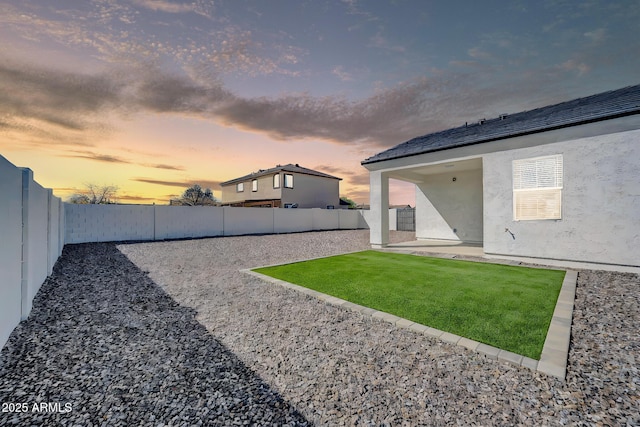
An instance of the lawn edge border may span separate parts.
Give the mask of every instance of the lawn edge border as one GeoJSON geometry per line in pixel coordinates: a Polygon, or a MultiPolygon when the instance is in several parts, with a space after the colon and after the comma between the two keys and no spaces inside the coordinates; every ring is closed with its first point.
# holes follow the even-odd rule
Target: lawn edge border
{"type": "Polygon", "coordinates": [[[266,282],[279,285],[316,298],[328,304],[340,307],[382,321],[390,323],[399,328],[406,329],[455,345],[460,346],[489,358],[521,367],[560,379],[565,382],[571,333],[571,328],[577,282],[578,272],[574,270],[565,270],[565,275],[539,361],[463,337],[427,326],[384,312],[360,305],[288,282],[252,271],[258,268],[271,267],[271,265],[239,270],[241,272],[256,277],[266,282]]]}

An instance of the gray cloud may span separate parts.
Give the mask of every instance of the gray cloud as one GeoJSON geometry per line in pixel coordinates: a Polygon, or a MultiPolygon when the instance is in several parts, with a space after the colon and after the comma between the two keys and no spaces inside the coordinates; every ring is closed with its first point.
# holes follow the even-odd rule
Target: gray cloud
{"type": "Polygon", "coordinates": [[[63,154],[59,155],[63,157],[78,158],[109,163],[132,164],[145,167],[160,169],[179,171],[184,171],[185,167],[165,164],[145,163],[140,163],[121,157],[97,153],[90,151],[83,151],[71,150],[63,154]]]}
{"type": "Polygon", "coordinates": [[[185,189],[195,184],[198,184],[205,188],[218,189],[220,181],[203,180],[177,181],[159,180],[147,178],[132,178],[133,181],[146,183],[150,184],[166,186],[175,187],[180,187],[185,189]]]}
{"type": "Polygon", "coordinates": [[[95,132],[102,133],[109,130],[109,125],[105,118],[111,114],[122,115],[147,111],[191,115],[216,121],[246,129],[266,133],[277,139],[321,138],[340,143],[371,142],[384,145],[413,135],[416,131],[416,117],[423,116],[434,93],[442,93],[447,81],[423,79],[381,92],[361,101],[353,102],[337,97],[316,98],[307,94],[289,95],[277,98],[241,98],[228,91],[217,82],[208,85],[185,76],[168,75],[151,66],[130,67],[94,75],[87,75],[2,61],[0,65],[0,114],[4,119],[4,126],[18,126],[23,122],[37,120],[31,126],[31,132],[36,133],[51,128],[61,131],[87,131],[89,139],[95,132]]]}
{"type": "Polygon", "coordinates": [[[75,122],[70,118],[75,113],[91,110],[97,110],[116,101],[120,95],[116,82],[104,75],[85,75],[77,73],[46,70],[13,63],[6,58],[0,64],[0,94],[3,107],[19,114],[24,112],[47,121],[52,117],[50,113],[56,110],[60,112],[68,112],[64,120],[59,119],[60,114],[55,115],[56,119],[66,127],[82,129],[84,125],[75,122]]]}
{"type": "MultiPolygon", "coordinates": [[[[0,5],[0,24],[17,37],[34,41],[48,40],[92,51],[112,68],[93,74],[65,71],[13,61],[0,51],[0,132],[23,133],[23,140],[33,145],[92,144],[112,131],[109,118],[151,112],[193,116],[287,140],[323,139],[340,144],[348,144],[373,152],[419,135],[505,112],[510,113],[637,82],[637,68],[629,64],[619,79],[585,81],[592,73],[609,71],[614,63],[630,62],[639,46],[636,40],[621,40],[612,27],[599,26],[588,32],[565,31],[567,39],[561,43],[570,47],[570,55],[554,64],[533,63],[540,45],[539,39],[496,31],[482,36],[477,45],[462,50],[462,56],[449,61],[457,67],[446,71],[428,70],[429,76],[406,81],[359,100],[352,100],[339,96],[315,97],[309,94],[288,94],[276,97],[243,98],[229,91],[220,81],[226,73],[244,76],[279,74],[294,75],[301,71],[289,67],[310,53],[266,32],[232,25],[226,16],[213,14],[213,4],[197,0],[183,3],[166,0],[135,0],[131,2],[97,2],[81,7],[57,10],[48,7],[0,5]],[[182,38],[163,31],[170,25],[183,25],[179,20],[162,20],[170,16],[192,12],[204,16],[208,25],[215,16],[215,27],[195,26],[182,38]],[[178,74],[163,73],[157,65],[166,60],[179,66],[178,74]],[[609,47],[598,52],[590,50],[594,40],[609,47]],[[141,8],[164,12],[150,16],[139,13],[141,8]],[[464,51],[476,58],[471,62],[464,51]]],[[[364,23],[378,18],[367,15],[355,0],[343,0],[350,14],[360,15],[364,23]]],[[[373,40],[374,45],[388,49],[398,48],[380,33],[373,40]]],[[[619,10],[619,16],[637,16],[638,6],[628,6],[619,10]]],[[[563,7],[557,19],[570,21],[569,8],[563,7]]],[[[352,76],[337,66],[333,72],[344,79],[352,76]]],[[[106,157],[98,161],[120,161],[124,159],[106,157]]],[[[160,168],[173,169],[168,165],[155,165],[160,168]]]]}
{"type": "Polygon", "coordinates": [[[168,13],[179,13],[192,12],[196,10],[196,9],[194,4],[181,4],[173,3],[168,1],[160,0],[134,0],[134,4],[152,10],[156,11],[160,11],[168,13]]]}
{"type": "MultiPolygon", "coordinates": [[[[623,79],[619,84],[593,88],[574,78],[576,72],[583,78],[588,72],[587,59],[594,57],[584,54],[584,61],[571,61],[525,72],[517,77],[505,75],[504,80],[488,85],[490,71],[436,73],[433,77],[415,79],[378,92],[369,97],[354,101],[338,96],[316,97],[309,94],[289,94],[277,97],[242,98],[228,90],[215,78],[204,79],[201,75],[171,75],[148,63],[123,66],[92,75],[43,68],[4,60],[0,61],[0,131],[19,128],[44,144],[67,143],[65,136],[77,143],[91,143],[95,138],[110,132],[109,117],[155,112],[191,116],[266,134],[280,140],[322,139],[336,143],[352,145],[374,151],[402,142],[416,136],[504,113],[511,113],[634,83],[623,79]]],[[[128,162],[124,159],[89,155],[95,161],[128,162]]],[[[180,170],[181,168],[168,165],[144,165],[151,167],[180,170]]]]}
{"type": "Polygon", "coordinates": [[[363,167],[355,168],[348,168],[338,167],[330,165],[316,165],[313,169],[334,175],[338,177],[342,178],[347,181],[352,185],[369,185],[369,176],[368,172],[363,167]]]}
{"type": "Polygon", "coordinates": [[[341,143],[371,143],[382,146],[401,141],[412,136],[429,126],[433,118],[427,114],[435,101],[449,90],[456,90],[456,76],[449,76],[445,78],[429,79],[423,78],[388,89],[360,101],[351,101],[338,97],[329,97],[317,98],[307,94],[291,95],[275,98],[236,99],[221,106],[215,112],[224,122],[248,129],[262,131],[277,139],[289,140],[294,139],[319,138],[341,143]]]}
{"type": "Polygon", "coordinates": [[[66,154],[62,157],[79,158],[109,163],[114,163],[129,164],[133,162],[115,156],[100,154],[87,153],[85,154],[66,154]]]}

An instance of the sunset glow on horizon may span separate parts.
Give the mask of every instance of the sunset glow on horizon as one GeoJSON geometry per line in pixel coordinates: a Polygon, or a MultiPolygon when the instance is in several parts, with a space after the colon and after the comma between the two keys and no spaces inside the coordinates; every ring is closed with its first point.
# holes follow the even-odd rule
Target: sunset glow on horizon
{"type": "MultiPolygon", "coordinates": [[[[368,171],[359,163],[366,158],[416,136],[507,113],[513,113],[640,83],[640,40],[637,36],[640,8],[638,2],[490,1],[484,2],[248,0],[100,0],[78,1],[11,0],[0,2],[0,154],[16,165],[33,169],[35,180],[65,200],[88,183],[117,186],[119,202],[165,204],[196,182],[220,197],[219,183],[279,164],[293,163],[340,177],[340,195],[368,204],[369,190],[368,171]]],[[[413,185],[392,181],[389,203],[414,205],[413,185]]]]}

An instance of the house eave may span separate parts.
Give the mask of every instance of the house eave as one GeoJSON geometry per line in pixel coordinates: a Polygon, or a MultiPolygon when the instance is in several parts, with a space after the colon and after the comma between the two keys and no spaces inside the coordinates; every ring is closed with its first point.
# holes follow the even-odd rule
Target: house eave
{"type": "Polygon", "coordinates": [[[450,150],[469,146],[487,143],[495,141],[505,140],[530,135],[537,134],[595,123],[627,117],[640,114],[640,110],[631,110],[605,116],[581,120],[575,122],[567,123],[535,129],[504,135],[471,141],[465,143],[455,144],[448,146],[434,148],[412,153],[401,154],[378,159],[371,158],[363,160],[360,164],[366,168],[369,165],[397,159],[401,159],[431,153],[450,150]]]}

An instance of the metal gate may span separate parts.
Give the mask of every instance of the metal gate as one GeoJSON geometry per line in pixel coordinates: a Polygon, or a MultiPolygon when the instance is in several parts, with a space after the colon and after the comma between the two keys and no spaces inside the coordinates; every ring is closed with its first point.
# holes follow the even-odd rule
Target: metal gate
{"type": "Polygon", "coordinates": [[[415,231],[415,208],[405,208],[403,209],[397,209],[397,222],[396,226],[398,231],[415,231]]]}

